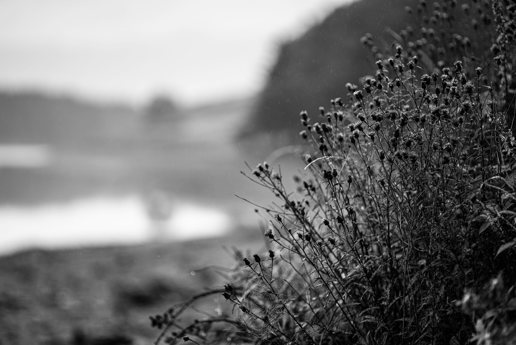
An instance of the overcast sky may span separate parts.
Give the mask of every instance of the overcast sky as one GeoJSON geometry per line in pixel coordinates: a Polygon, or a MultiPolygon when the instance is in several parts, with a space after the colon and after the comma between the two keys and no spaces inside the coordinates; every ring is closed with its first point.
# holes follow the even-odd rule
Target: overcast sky
{"type": "Polygon", "coordinates": [[[128,101],[139,104],[155,93],[164,93],[190,104],[209,101],[217,98],[251,94],[260,88],[273,61],[278,43],[299,34],[336,7],[351,0],[87,0],[0,0],[0,89],[42,89],[53,92],[71,93],[94,99],[128,101]]]}

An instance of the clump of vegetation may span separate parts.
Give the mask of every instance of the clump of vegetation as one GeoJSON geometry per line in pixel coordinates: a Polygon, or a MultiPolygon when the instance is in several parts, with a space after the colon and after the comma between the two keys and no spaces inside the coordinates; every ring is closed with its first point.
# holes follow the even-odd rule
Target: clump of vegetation
{"type": "Polygon", "coordinates": [[[410,23],[416,23],[418,19],[402,10],[407,5],[413,4],[414,0],[362,0],[349,3],[338,8],[319,23],[313,26],[297,39],[283,43],[278,49],[277,57],[268,74],[265,86],[251,109],[249,121],[242,130],[241,137],[245,142],[254,134],[266,134],[274,139],[268,149],[275,149],[274,145],[299,144],[297,133],[297,115],[301,109],[316,111],[320,105],[341,94],[347,82],[356,83],[363,75],[370,73],[373,60],[364,57],[365,51],[360,41],[361,36],[368,32],[372,34],[381,42],[381,38],[388,38],[392,30],[398,31],[410,23]]]}
{"type": "Polygon", "coordinates": [[[268,247],[263,253],[245,256],[237,252],[238,263],[228,276],[226,286],[205,293],[164,314],[151,317],[153,325],[162,330],[157,342],[207,344],[465,344],[472,340],[480,344],[507,344],[516,343],[514,287],[516,283],[516,159],[512,125],[514,106],[510,104],[513,73],[516,5],[509,1],[468,0],[441,0],[431,4],[420,0],[416,9],[406,8],[408,12],[420,15],[424,26],[404,30],[399,34],[390,54],[379,50],[372,37],[366,35],[363,40],[377,59],[375,76],[364,78],[361,85],[347,84],[348,97],[333,99],[329,108],[321,107],[316,120],[303,110],[299,116],[303,129],[300,134],[310,147],[304,156],[306,174],[294,178],[298,186],[296,191],[286,191],[281,171],[266,163],[260,164],[247,176],[272,192],[276,201],[270,206],[258,208],[269,221],[264,236],[268,247]],[[198,299],[221,294],[230,309],[183,324],[182,315],[198,299]],[[471,48],[477,45],[489,44],[489,50],[483,51],[471,48]]]}

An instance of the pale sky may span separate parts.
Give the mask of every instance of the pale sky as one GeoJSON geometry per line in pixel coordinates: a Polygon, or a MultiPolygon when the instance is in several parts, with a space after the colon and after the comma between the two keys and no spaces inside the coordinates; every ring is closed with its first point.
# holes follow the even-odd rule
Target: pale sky
{"type": "Polygon", "coordinates": [[[157,93],[165,93],[187,104],[203,103],[220,98],[248,95],[259,90],[274,59],[277,45],[284,40],[299,35],[310,25],[320,20],[334,8],[352,0],[87,0],[0,0],[0,89],[40,89],[52,92],[74,94],[92,99],[127,101],[137,105],[157,93]]]}

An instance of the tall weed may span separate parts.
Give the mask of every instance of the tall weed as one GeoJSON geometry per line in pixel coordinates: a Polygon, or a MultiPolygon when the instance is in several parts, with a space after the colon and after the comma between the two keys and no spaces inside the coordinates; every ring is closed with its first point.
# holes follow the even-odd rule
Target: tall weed
{"type": "Polygon", "coordinates": [[[228,276],[227,285],[198,296],[164,314],[151,317],[152,325],[162,330],[157,342],[207,344],[217,343],[232,344],[466,344],[472,339],[481,344],[503,344],[515,341],[513,288],[516,283],[516,178],[513,129],[514,107],[511,103],[514,59],[515,5],[512,1],[445,0],[432,3],[419,1],[416,9],[405,9],[421,17],[423,26],[392,34],[396,41],[390,52],[381,51],[370,35],[362,40],[375,57],[376,74],[364,78],[361,86],[347,84],[347,97],[334,99],[312,119],[305,110],[300,113],[301,137],[307,141],[305,173],[295,178],[298,188],[294,191],[286,190],[281,170],[263,162],[247,174],[251,180],[272,192],[274,203],[257,208],[267,218],[268,228],[263,232],[268,248],[262,253],[245,256],[236,252],[237,264],[228,276]],[[208,314],[205,318],[183,323],[180,318],[198,299],[220,294],[230,308],[218,314],[208,314]]]}

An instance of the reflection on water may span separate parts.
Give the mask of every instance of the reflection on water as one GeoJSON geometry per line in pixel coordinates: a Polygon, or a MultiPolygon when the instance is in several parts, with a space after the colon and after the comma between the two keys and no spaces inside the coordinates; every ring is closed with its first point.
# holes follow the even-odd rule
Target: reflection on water
{"type": "MultiPolygon", "coordinates": [[[[70,113],[53,114],[56,109],[49,110],[50,118],[56,115],[56,129],[51,126],[40,132],[39,121],[27,120],[35,132],[25,135],[26,127],[20,129],[20,138],[13,135],[0,140],[0,254],[30,247],[69,247],[140,242],[159,239],[178,240],[219,235],[234,228],[238,230],[254,227],[257,223],[253,208],[236,198],[235,193],[256,202],[264,200],[265,191],[260,191],[239,173],[245,166],[241,147],[234,144],[233,140],[253,100],[234,100],[182,110],[182,114],[172,114],[173,118],[151,123],[133,114],[122,117],[93,112],[101,121],[90,129],[83,121],[82,112],[70,113]]],[[[38,120],[39,109],[32,115],[38,120]]]]}
{"type": "Polygon", "coordinates": [[[4,206],[0,207],[0,226],[2,233],[0,244],[0,255],[29,247],[57,248],[89,245],[132,244],[159,239],[174,240],[183,240],[221,235],[230,230],[232,225],[229,215],[222,211],[212,208],[192,203],[170,200],[170,212],[168,216],[158,219],[150,217],[145,202],[135,196],[130,196],[122,198],[93,198],[61,204],[57,204],[34,207],[14,207],[4,206]]]}
{"type": "Polygon", "coordinates": [[[0,144],[0,168],[4,167],[25,168],[36,168],[48,165],[52,159],[52,154],[50,149],[45,145],[17,144],[0,144]]]}

